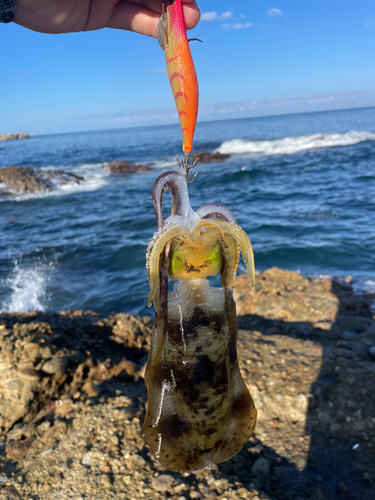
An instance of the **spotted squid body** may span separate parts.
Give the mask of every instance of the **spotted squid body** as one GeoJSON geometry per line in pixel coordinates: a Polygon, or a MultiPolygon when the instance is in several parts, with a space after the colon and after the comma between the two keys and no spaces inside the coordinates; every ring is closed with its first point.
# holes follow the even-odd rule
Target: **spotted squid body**
{"type": "Polygon", "coordinates": [[[150,285],[149,306],[153,300],[156,314],[146,374],[148,405],[142,434],[158,461],[169,469],[188,472],[230,459],[242,448],[254,430],[257,412],[250,394],[241,376],[237,359],[237,345],[236,311],[233,296],[233,289],[241,251],[245,263],[254,283],[254,264],[251,244],[245,232],[238,226],[232,213],[224,206],[217,204],[205,205],[193,211],[190,205],[187,187],[188,171],[164,172],[155,182],[153,190],[153,201],[159,228],[148,246],[147,267],[150,285]],[[162,211],[163,194],[169,189],[172,195],[172,214],[164,222],[162,211]],[[223,288],[210,287],[207,277],[220,273],[223,288]],[[168,295],[168,278],[175,281],[174,291],[168,295]]]}

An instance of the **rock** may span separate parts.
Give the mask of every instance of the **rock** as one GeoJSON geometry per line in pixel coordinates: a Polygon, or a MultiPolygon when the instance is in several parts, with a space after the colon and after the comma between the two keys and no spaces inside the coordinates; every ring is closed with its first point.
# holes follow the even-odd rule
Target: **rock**
{"type": "Polygon", "coordinates": [[[61,357],[57,358],[54,358],[47,361],[43,364],[42,369],[45,373],[51,374],[55,374],[60,371],[65,369],[65,368],[68,364],[69,360],[65,357],[61,357]]]}
{"type": "Polygon", "coordinates": [[[10,166],[12,167],[0,169],[0,182],[6,185],[11,190],[16,193],[20,193],[24,194],[31,193],[43,193],[55,191],[60,185],[74,184],[78,184],[84,180],[84,178],[73,174],[61,171],[51,170],[46,171],[38,169],[32,169],[28,167],[22,167],[10,166]]]}
{"type": "Polygon", "coordinates": [[[88,465],[90,463],[92,456],[90,452],[87,452],[83,457],[81,463],[84,465],[88,465]]]}
{"type": "Polygon", "coordinates": [[[338,357],[345,357],[349,359],[353,359],[356,355],[354,352],[348,349],[344,348],[338,348],[337,350],[336,348],[335,355],[338,357]]]}
{"type": "Polygon", "coordinates": [[[349,492],[349,490],[347,486],[343,482],[339,482],[337,486],[337,491],[343,496],[348,494],[349,492]]]}
{"type": "Polygon", "coordinates": [[[198,152],[193,154],[193,161],[197,159],[199,159],[200,164],[201,163],[206,163],[216,161],[222,161],[229,158],[232,155],[228,154],[224,154],[217,152],[213,153],[205,152],[198,152]]]}
{"type": "Polygon", "coordinates": [[[20,133],[16,134],[1,134],[0,137],[0,141],[17,140],[30,138],[29,134],[27,133],[20,133]]]}
{"type": "Polygon", "coordinates": [[[151,167],[144,165],[137,165],[123,161],[113,161],[102,166],[104,168],[114,175],[119,175],[124,176],[136,173],[151,171],[151,167]]]}
{"type": "Polygon", "coordinates": [[[267,459],[263,457],[259,457],[254,463],[252,467],[251,466],[251,471],[253,475],[258,477],[265,476],[269,475],[270,471],[270,467],[269,463],[267,459]]]}
{"type": "Polygon", "coordinates": [[[100,391],[97,386],[94,386],[91,380],[89,380],[82,386],[82,390],[89,396],[87,397],[96,397],[99,395],[100,391]]]}
{"type": "Polygon", "coordinates": [[[351,339],[356,337],[356,333],[354,331],[348,330],[344,330],[342,334],[342,338],[346,340],[351,339]]]}
{"type": "Polygon", "coordinates": [[[371,346],[369,349],[369,354],[372,359],[375,359],[375,346],[371,346]]]}
{"type": "Polygon", "coordinates": [[[6,445],[6,454],[7,458],[13,458],[18,457],[23,455],[30,449],[37,437],[36,435],[33,435],[29,437],[29,438],[22,442],[12,442],[6,445]]]}
{"type": "Polygon", "coordinates": [[[282,466],[275,466],[273,470],[273,472],[274,476],[281,480],[285,479],[286,478],[290,475],[293,474],[294,470],[292,467],[282,466]]]}
{"type": "Polygon", "coordinates": [[[143,467],[145,466],[147,462],[146,461],[143,457],[138,454],[134,453],[136,454],[131,455],[130,459],[131,457],[132,462],[141,467],[143,467]]]}
{"type": "Polygon", "coordinates": [[[163,474],[153,479],[152,484],[152,488],[157,491],[161,492],[165,492],[171,489],[171,488],[174,481],[174,477],[168,474],[163,474]]]}

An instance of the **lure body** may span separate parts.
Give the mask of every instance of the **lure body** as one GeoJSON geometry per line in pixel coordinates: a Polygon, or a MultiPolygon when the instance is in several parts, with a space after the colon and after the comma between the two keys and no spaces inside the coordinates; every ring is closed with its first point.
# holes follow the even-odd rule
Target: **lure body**
{"type": "Polygon", "coordinates": [[[168,0],[166,11],[161,17],[158,28],[158,37],[159,43],[164,50],[167,70],[167,74],[175,101],[179,117],[182,132],[183,144],[183,152],[190,153],[193,148],[193,139],[195,130],[198,111],[199,93],[197,77],[191,53],[187,36],[181,0],[168,0]]]}
{"type": "Polygon", "coordinates": [[[185,176],[175,171],[161,174],[154,184],[153,198],[159,229],[149,244],[147,259],[147,267],[151,288],[149,304],[154,301],[156,313],[151,346],[146,373],[146,383],[148,391],[148,406],[142,434],[157,459],[168,468],[182,472],[197,470],[214,463],[227,461],[242,448],[255,428],[256,412],[252,398],[241,376],[237,359],[237,342],[236,311],[233,296],[233,288],[241,250],[245,262],[254,280],[253,256],[250,242],[228,209],[220,205],[206,205],[194,212],[190,207],[185,176]],[[164,223],[162,215],[162,196],[167,188],[172,191],[172,215],[164,223]],[[211,288],[206,277],[220,273],[224,288],[211,288]],[[176,282],[174,291],[168,295],[168,277],[176,282]]]}

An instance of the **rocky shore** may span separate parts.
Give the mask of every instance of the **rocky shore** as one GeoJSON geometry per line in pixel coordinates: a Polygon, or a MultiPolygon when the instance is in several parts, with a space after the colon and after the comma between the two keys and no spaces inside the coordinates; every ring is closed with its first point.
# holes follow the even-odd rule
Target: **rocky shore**
{"type": "Polygon", "coordinates": [[[28,167],[20,167],[12,166],[10,167],[0,169],[0,183],[3,183],[11,192],[24,194],[37,193],[43,193],[55,191],[60,187],[69,184],[80,184],[84,179],[84,178],[68,172],[53,170],[32,169],[28,167]]]}
{"type": "Polygon", "coordinates": [[[0,141],[6,141],[13,140],[26,139],[30,138],[29,134],[27,133],[20,133],[18,134],[0,134],[0,141]]]}
{"type": "Polygon", "coordinates": [[[371,500],[375,499],[375,324],[373,306],[375,295],[354,295],[349,279],[338,282],[326,278],[306,279],[295,273],[274,268],[258,275],[256,289],[251,291],[248,276],[239,276],[236,291],[239,330],[238,349],[240,369],[258,407],[258,422],[255,434],[239,454],[229,461],[191,474],[181,474],[169,471],[155,461],[140,435],[147,395],[143,377],[151,336],[152,320],[125,314],[115,314],[103,317],[93,312],[71,311],[56,313],[0,314],[0,500],[31,499],[36,500],[173,498],[177,500],[210,499],[332,500],[336,499],[371,500]]]}

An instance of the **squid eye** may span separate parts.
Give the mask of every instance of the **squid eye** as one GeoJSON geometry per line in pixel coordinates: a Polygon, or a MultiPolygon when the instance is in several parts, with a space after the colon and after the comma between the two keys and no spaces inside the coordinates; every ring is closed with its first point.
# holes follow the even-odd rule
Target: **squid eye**
{"type": "Polygon", "coordinates": [[[177,247],[172,247],[169,265],[169,274],[170,276],[174,276],[183,266],[185,261],[185,258],[183,252],[177,247]]]}
{"type": "Polygon", "coordinates": [[[214,247],[211,250],[209,254],[208,259],[213,267],[218,271],[221,269],[222,263],[221,249],[219,243],[216,243],[214,247]]]}

